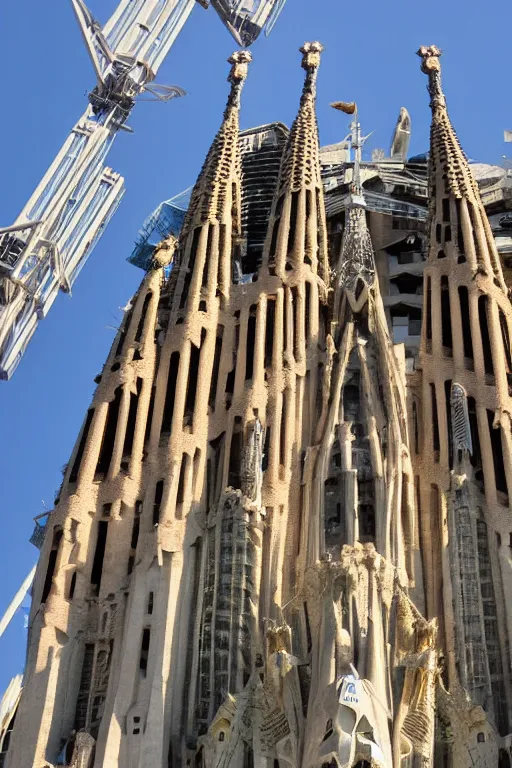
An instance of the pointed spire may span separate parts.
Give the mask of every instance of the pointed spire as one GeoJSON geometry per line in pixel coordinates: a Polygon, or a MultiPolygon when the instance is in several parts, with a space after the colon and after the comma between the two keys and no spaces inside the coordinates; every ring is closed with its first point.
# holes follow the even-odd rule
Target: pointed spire
{"type": "Polygon", "coordinates": [[[287,187],[292,191],[297,191],[305,186],[314,185],[321,186],[318,131],[315,106],[316,98],[316,84],[321,54],[324,49],[320,42],[306,42],[299,51],[303,54],[302,67],[307,71],[302,92],[299,111],[291,129],[286,148],[284,152],[279,185],[279,194],[287,187]]]}
{"type": "Polygon", "coordinates": [[[231,86],[222,124],[211,146],[201,171],[191,194],[190,204],[181,234],[181,242],[184,242],[191,229],[209,220],[215,219],[220,220],[222,216],[222,208],[225,201],[227,188],[233,179],[233,175],[239,174],[240,166],[240,159],[238,143],[240,98],[242,89],[248,73],[248,64],[253,60],[250,52],[243,50],[232,54],[228,61],[231,65],[228,81],[231,86]]]}
{"type": "Polygon", "coordinates": [[[468,162],[459,142],[448,115],[446,102],[441,83],[441,69],[440,58],[443,52],[436,46],[421,46],[417,53],[422,60],[421,69],[429,78],[428,90],[431,98],[430,105],[432,110],[431,143],[431,162],[433,171],[440,170],[445,176],[446,194],[453,194],[456,198],[460,198],[479,194],[477,185],[470,170],[468,162]]]}
{"type": "Polygon", "coordinates": [[[429,174],[431,225],[430,258],[435,259],[446,256],[456,259],[458,263],[468,262],[472,271],[493,276],[498,285],[506,292],[500,260],[490,225],[482,202],[477,184],[448,115],[445,95],[442,90],[440,57],[443,52],[436,46],[422,46],[417,53],[422,60],[421,69],[429,78],[428,88],[432,113],[429,174]]]}
{"type": "Polygon", "coordinates": [[[366,219],[366,204],[364,200],[361,173],[361,153],[362,147],[361,128],[358,116],[357,105],[353,102],[333,102],[332,107],[347,114],[353,115],[351,126],[351,146],[354,153],[354,168],[349,200],[346,211],[346,223],[337,268],[338,284],[345,291],[353,312],[359,312],[366,303],[369,289],[373,286],[375,279],[375,267],[373,246],[366,219]]]}

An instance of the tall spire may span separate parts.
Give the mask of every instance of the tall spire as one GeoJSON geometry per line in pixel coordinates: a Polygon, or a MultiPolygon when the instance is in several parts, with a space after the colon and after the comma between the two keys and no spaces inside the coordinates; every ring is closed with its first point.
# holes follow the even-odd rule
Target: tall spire
{"type": "Polygon", "coordinates": [[[231,65],[228,81],[231,86],[222,124],[211,146],[193,190],[188,211],[180,238],[184,242],[191,229],[209,220],[221,220],[223,203],[225,202],[227,189],[232,180],[233,171],[239,175],[240,159],[238,143],[240,98],[242,89],[248,74],[248,64],[253,60],[250,51],[241,50],[232,54],[228,60],[231,65]]]}
{"type": "Polygon", "coordinates": [[[478,272],[492,276],[497,284],[506,292],[500,260],[487,216],[481,200],[477,184],[448,115],[446,99],[442,89],[440,56],[443,52],[436,46],[422,46],[417,52],[422,60],[421,69],[429,78],[428,90],[430,95],[430,105],[432,112],[429,179],[431,204],[431,218],[430,257],[435,259],[448,257],[460,264],[467,261],[473,273],[478,272]]]}
{"type": "Polygon", "coordinates": [[[321,185],[319,159],[319,151],[318,130],[315,106],[316,98],[316,85],[321,53],[324,49],[319,41],[305,43],[299,50],[303,54],[302,67],[307,71],[302,92],[299,111],[293,124],[283,158],[279,188],[280,193],[286,187],[290,187],[292,191],[297,191],[304,186],[312,184],[321,185]]]}
{"type": "Polygon", "coordinates": [[[332,107],[347,114],[353,115],[351,126],[351,146],[354,153],[354,168],[349,200],[346,212],[346,222],[339,259],[337,266],[337,277],[339,286],[345,291],[353,312],[359,312],[366,303],[369,289],[373,286],[375,279],[375,267],[373,247],[366,219],[366,205],[363,194],[361,171],[361,154],[362,144],[361,127],[356,102],[333,102],[332,107]]]}

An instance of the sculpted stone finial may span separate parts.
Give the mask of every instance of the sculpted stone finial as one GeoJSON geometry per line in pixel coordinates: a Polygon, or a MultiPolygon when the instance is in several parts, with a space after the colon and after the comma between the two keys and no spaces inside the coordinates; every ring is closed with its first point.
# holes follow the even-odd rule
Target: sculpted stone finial
{"type": "Polygon", "coordinates": [[[316,40],[312,42],[306,42],[299,50],[303,55],[302,62],[302,66],[306,71],[307,75],[305,81],[302,97],[303,98],[307,95],[311,95],[315,96],[317,72],[320,64],[320,58],[324,48],[322,44],[316,40]]]}
{"type": "Polygon", "coordinates": [[[429,84],[428,89],[431,96],[431,107],[441,106],[446,107],[446,101],[441,86],[441,69],[440,58],[443,52],[436,46],[421,46],[416,54],[422,59],[421,71],[429,76],[429,84]]]}
{"type": "Polygon", "coordinates": [[[229,58],[227,62],[231,64],[231,68],[227,81],[231,83],[231,91],[228,100],[226,113],[231,108],[239,108],[241,91],[248,74],[248,66],[252,59],[252,55],[249,51],[241,50],[233,53],[229,58]]]}

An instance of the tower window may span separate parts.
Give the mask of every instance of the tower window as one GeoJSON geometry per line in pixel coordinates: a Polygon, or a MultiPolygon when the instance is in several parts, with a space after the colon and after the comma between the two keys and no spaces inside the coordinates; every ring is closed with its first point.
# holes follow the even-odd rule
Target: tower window
{"type": "Polygon", "coordinates": [[[145,678],[147,675],[147,671],[150,643],[151,634],[149,628],[144,628],[143,630],[139,663],[139,666],[141,677],[145,678]]]}
{"type": "Polygon", "coordinates": [[[198,347],[191,343],[191,348],[188,379],[185,406],[185,410],[183,423],[183,427],[189,426],[193,428],[193,418],[195,406],[201,353],[202,346],[206,335],[206,331],[203,327],[201,334],[200,346],[198,347]]]}
{"type": "Polygon", "coordinates": [[[177,380],[179,368],[180,356],[179,352],[174,352],[171,356],[170,360],[165,403],[161,431],[161,433],[171,433],[172,427],[177,380]]]}
{"type": "Polygon", "coordinates": [[[136,342],[140,342],[143,332],[148,308],[152,298],[152,293],[148,292],[145,297],[140,318],[134,340],[136,342]]]}
{"type": "Polygon", "coordinates": [[[451,400],[452,380],[446,380],[444,385],[445,391],[445,402],[447,426],[448,451],[449,457],[449,465],[450,469],[453,469],[453,442],[452,429],[451,406],[451,400]]]}
{"type": "Polygon", "coordinates": [[[130,403],[123,449],[123,459],[131,457],[135,432],[138,408],[139,401],[142,388],[143,380],[139,376],[136,383],[136,393],[130,392],[130,403]]]}
{"type": "Polygon", "coordinates": [[[503,454],[501,432],[501,427],[493,428],[494,418],[494,412],[487,409],[487,414],[489,429],[494,465],[496,489],[501,493],[508,494],[508,492],[503,454]]]}
{"type": "Polygon", "coordinates": [[[96,474],[103,475],[108,472],[114,447],[117,430],[119,413],[122,396],[122,387],[118,387],[115,391],[113,400],[109,404],[102,442],[98,462],[96,468],[96,474]]]}
{"type": "Polygon", "coordinates": [[[257,305],[252,305],[250,308],[250,314],[248,319],[246,353],[246,368],[245,379],[250,380],[253,378],[255,345],[256,335],[257,305]]]}
{"type": "Polygon", "coordinates": [[[427,276],[426,306],[426,336],[429,341],[432,339],[432,299],[431,282],[431,278],[427,276]]]}
{"type": "Polygon", "coordinates": [[[290,220],[289,233],[287,253],[289,254],[293,251],[295,244],[295,239],[297,222],[298,208],[299,198],[300,192],[293,192],[291,198],[291,207],[290,220]]]}
{"type": "Polygon", "coordinates": [[[91,583],[95,588],[95,595],[99,594],[102,577],[103,566],[108,530],[108,521],[98,521],[97,539],[96,546],[91,574],[91,583]]]}
{"type": "Polygon", "coordinates": [[[444,347],[451,350],[452,348],[452,333],[450,309],[450,299],[448,277],[443,275],[441,278],[441,303],[442,325],[442,342],[444,347]]]}
{"type": "Polygon", "coordinates": [[[485,373],[492,376],[494,373],[491,344],[490,340],[488,324],[488,296],[480,296],[478,300],[478,305],[479,319],[481,332],[484,361],[485,373]]]}
{"type": "Polygon", "coordinates": [[[235,417],[234,425],[231,443],[229,467],[229,474],[228,485],[235,489],[239,489],[241,485],[241,464],[243,444],[242,435],[242,421],[241,417],[235,417]]]}
{"type": "Polygon", "coordinates": [[[270,367],[272,364],[273,351],[275,328],[276,296],[268,296],[267,299],[266,325],[265,346],[265,360],[264,364],[266,368],[270,367]]]}
{"type": "Polygon", "coordinates": [[[91,425],[94,414],[94,409],[90,409],[87,414],[86,421],[82,433],[79,446],[75,458],[71,472],[68,480],[73,483],[77,481],[82,459],[91,425]]]}
{"type": "Polygon", "coordinates": [[[42,595],[41,602],[45,603],[49,595],[53,581],[57,559],[59,553],[61,541],[63,536],[63,532],[61,528],[55,528],[53,536],[52,547],[49,556],[47,570],[42,595]]]}
{"type": "Polygon", "coordinates": [[[459,286],[458,290],[463,336],[464,358],[473,359],[473,349],[471,329],[470,318],[470,309],[468,293],[468,289],[464,286],[459,286]]]}
{"type": "Polygon", "coordinates": [[[160,521],[160,517],[161,505],[163,496],[164,484],[164,480],[159,480],[156,485],[153,508],[153,525],[158,525],[160,521]]]}
{"type": "MultiPolygon", "coordinates": [[[[439,452],[440,448],[439,427],[437,405],[437,400],[436,395],[435,384],[431,382],[430,386],[431,394],[431,404],[432,426],[433,451],[439,452]]],[[[439,456],[435,459],[438,460],[439,456]]]]}
{"type": "Polygon", "coordinates": [[[215,405],[217,393],[217,389],[220,367],[223,341],[224,325],[219,325],[217,329],[217,333],[215,347],[214,359],[210,389],[209,398],[209,405],[212,410],[215,410],[215,405]]]}

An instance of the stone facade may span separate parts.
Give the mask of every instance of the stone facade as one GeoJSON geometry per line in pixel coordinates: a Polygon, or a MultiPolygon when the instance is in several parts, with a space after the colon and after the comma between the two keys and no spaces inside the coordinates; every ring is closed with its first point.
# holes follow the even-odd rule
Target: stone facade
{"type": "Polygon", "coordinates": [[[281,156],[280,172],[261,180],[266,201],[273,197],[261,254],[261,210],[246,203],[244,161],[254,190],[266,164],[242,157],[242,147],[253,139],[239,132],[240,96],[251,56],[245,51],[231,56],[230,93],[224,117],[194,189],[181,235],[161,243],[112,347],[50,518],[34,587],[25,684],[3,759],[7,768],[70,766],[85,768],[403,768],[509,766],[511,698],[509,646],[512,627],[505,596],[512,593],[508,488],[512,482],[510,396],[512,312],[491,230],[475,182],[449,120],[440,83],[439,50],[421,48],[422,68],[428,74],[432,113],[426,289],[419,366],[408,375],[404,345],[392,343],[365,207],[360,162],[356,156],[340,239],[328,235],[315,106],[316,80],[323,46],[309,42],[301,49],[305,80],[297,118],[267,157],[281,156]],[[252,209],[260,216],[246,248],[252,209]]]}

